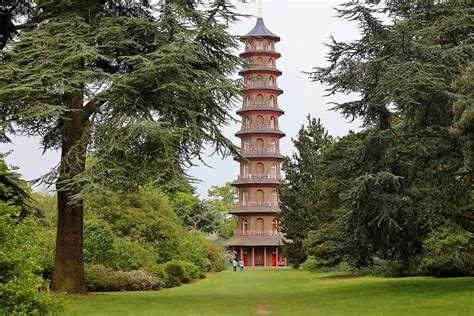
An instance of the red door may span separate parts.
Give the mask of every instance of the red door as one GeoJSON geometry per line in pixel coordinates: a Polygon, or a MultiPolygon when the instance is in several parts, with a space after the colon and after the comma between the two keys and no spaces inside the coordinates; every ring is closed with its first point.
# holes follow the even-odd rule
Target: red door
{"type": "Polygon", "coordinates": [[[247,253],[244,253],[244,266],[248,266],[248,258],[247,253]]]}
{"type": "Polygon", "coordinates": [[[276,253],[273,253],[272,264],[273,266],[277,266],[277,258],[276,253]]]}

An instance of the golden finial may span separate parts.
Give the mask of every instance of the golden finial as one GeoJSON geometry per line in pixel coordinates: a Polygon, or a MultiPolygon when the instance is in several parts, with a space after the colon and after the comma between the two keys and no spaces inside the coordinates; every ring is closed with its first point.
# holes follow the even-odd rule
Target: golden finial
{"type": "Polygon", "coordinates": [[[258,0],[258,18],[263,18],[263,0],[258,0]]]}

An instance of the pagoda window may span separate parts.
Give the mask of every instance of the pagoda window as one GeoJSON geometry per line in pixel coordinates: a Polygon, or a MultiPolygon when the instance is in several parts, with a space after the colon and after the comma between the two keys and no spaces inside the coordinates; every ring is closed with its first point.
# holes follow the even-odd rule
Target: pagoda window
{"type": "Polygon", "coordinates": [[[271,174],[272,178],[276,178],[277,174],[277,167],[275,163],[273,165],[272,163],[271,170],[271,174]]]}
{"type": "Polygon", "coordinates": [[[262,149],[264,147],[264,143],[263,139],[259,138],[256,140],[256,148],[262,149]]]}
{"type": "Polygon", "coordinates": [[[278,199],[277,192],[278,191],[274,190],[272,192],[272,203],[273,205],[277,205],[278,199]]]}
{"type": "Polygon", "coordinates": [[[276,141],[277,140],[273,139],[271,141],[271,149],[274,154],[276,151],[276,141]]]}
{"type": "Polygon", "coordinates": [[[255,230],[258,232],[263,232],[264,230],[264,220],[261,218],[257,218],[255,224],[255,228],[256,226],[255,230]]]}
{"type": "Polygon", "coordinates": [[[270,76],[268,81],[268,85],[273,86],[277,85],[276,84],[276,82],[275,77],[271,76],[270,76]]]}
{"type": "Polygon", "coordinates": [[[257,49],[259,50],[263,50],[263,41],[259,41],[261,40],[257,41],[257,49]]]}
{"type": "Polygon", "coordinates": [[[260,189],[256,191],[256,193],[255,198],[256,202],[261,203],[263,203],[264,199],[264,194],[263,190],[260,190],[260,189]]]}
{"type": "Polygon", "coordinates": [[[272,231],[275,232],[277,231],[277,221],[278,220],[274,219],[272,221],[272,231]]]}
{"type": "Polygon", "coordinates": [[[273,115],[270,120],[270,126],[273,130],[275,127],[275,118],[273,115]]]}
{"type": "Polygon", "coordinates": [[[262,66],[264,65],[264,61],[262,57],[258,57],[257,60],[257,66],[262,66]]]}
{"type": "Polygon", "coordinates": [[[258,126],[259,124],[259,126],[263,125],[264,121],[264,120],[263,116],[259,115],[256,117],[256,122],[258,126]]]}
{"type": "Polygon", "coordinates": [[[248,127],[249,125],[250,127],[250,117],[248,116],[245,117],[245,121],[244,125],[248,127]]]}
{"type": "Polygon", "coordinates": [[[248,94],[245,98],[245,103],[244,103],[247,107],[250,106],[251,100],[250,96],[248,94]]]}
{"type": "Polygon", "coordinates": [[[257,175],[261,176],[262,175],[264,174],[264,167],[263,163],[260,163],[260,162],[256,164],[256,171],[257,175]]]}
{"type": "Polygon", "coordinates": [[[256,84],[258,85],[262,85],[263,83],[263,76],[259,75],[256,77],[256,84]]]}
{"type": "Polygon", "coordinates": [[[244,164],[243,168],[243,172],[244,178],[248,178],[248,177],[250,173],[249,171],[250,169],[248,164],[244,164]]]}
{"type": "Polygon", "coordinates": [[[247,219],[244,218],[242,221],[242,232],[245,234],[248,230],[248,223],[247,219]]]}
{"type": "Polygon", "coordinates": [[[273,68],[275,66],[274,61],[272,58],[269,58],[269,61],[268,66],[273,68]]]}
{"type": "Polygon", "coordinates": [[[257,105],[258,104],[263,104],[264,102],[264,98],[262,94],[258,94],[256,98],[257,105]]]}
{"type": "Polygon", "coordinates": [[[269,103],[270,106],[274,107],[275,105],[275,98],[272,94],[272,96],[270,96],[269,103]]]}
{"type": "Polygon", "coordinates": [[[247,190],[243,190],[242,195],[242,202],[244,206],[248,203],[249,198],[249,194],[247,190]]]}
{"type": "Polygon", "coordinates": [[[249,140],[244,140],[244,145],[243,143],[244,147],[243,145],[244,149],[244,150],[247,154],[250,150],[250,144],[249,140]]]}

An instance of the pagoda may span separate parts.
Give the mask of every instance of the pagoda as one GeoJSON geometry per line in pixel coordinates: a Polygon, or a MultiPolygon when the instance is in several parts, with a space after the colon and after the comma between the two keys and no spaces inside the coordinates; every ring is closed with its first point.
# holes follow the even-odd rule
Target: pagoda
{"type": "Polygon", "coordinates": [[[275,44],[281,39],[266,28],[262,17],[259,17],[254,28],[246,35],[241,38],[245,44],[245,51],[239,55],[246,60],[245,66],[239,73],[243,78],[244,86],[241,92],[243,99],[243,106],[236,112],[242,119],[241,129],[235,134],[241,141],[241,153],[248,160],[240,163],[240,173],[232,185],[239,189],[239,201],[230,214],[237,216],[238,224],[238,229],[226,243],[231,248],[235,258],[244,261],[244,266],[286,266],[286,259],[282,253],[282,249],[284,237],[279,231],[276,215],[280,211],[277,187],[281,180],[280,169],[283,158],[279,151],[281,138],[286,135],[279,129],[279,117],[285,113],[279,106],[278,97],[284,92],[278,87],[277,79],[282,73],[276,66],[276,61],[281,55],[275,51],[275,44]]]}

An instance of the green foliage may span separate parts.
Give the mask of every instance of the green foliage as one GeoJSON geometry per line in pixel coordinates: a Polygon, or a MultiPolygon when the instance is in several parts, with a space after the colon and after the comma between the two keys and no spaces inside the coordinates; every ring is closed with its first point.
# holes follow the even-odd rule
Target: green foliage
{"type": "MultiPolygon", "coordinates": [[[[237,16],[229,5],[222,1],[214,1],[203,7],[194,2],[166,1],[152,6],[146,3],[118,3],[111,5],[96,0],[80,5],[73,1],[62,1],[57,4],[41,3],[41,10],[35,10],[21,22],[22,33],[1,54],[0,78],[3,83],[0,93],[1,118],[3,122],[17,122],[5,127],[8,132],[42,136],[44,148],[61,148],[61,134],[63,121],[71,119],[71,112],[77,112],[87,127],[87,132],[76,129],[80,136],[75,145],[86,141],[96,160],[87,170],[78,170],[81,174],[70,174],[65,179],[72,181],[81,188],[105,184],[119,188],[131,188],[151,179],[161,184],[178,179],[184,166],[200,153],[205,142],[212,143],[217,151],[224,154],[232,153],[237,155],[237,149],[222,134],[219,129],[231,120],[228,110],[238,95],[237,83],[228,76],[238,68],[241,60],[231,52],[237,45],[236,39],[228,33],[228,23],[236,20],[237,16]],[[108,171],[114,165],[114,172],[108,171]]],[[[75,153],[62,158],[61,165],[72,164],[78,158],[75,153]]]]}
{"type": "Polygon", "coordinates": [[[209,271],[217,272],[224,270],[224,251],[222,246],[220,243],[211,241],[201,232],[196,230],[189,230],[183,238],[184,250],[184,254],[183,259],[192,263],[198,267],[200,271],[208,272],[209,271]]]}
{"type": "Polygon", "coordinates": [[[176,216],[168,202],[166,195],[155,189],[151,188],[144,188],[141,192],[135,193],[134,192],[121,194],[110,192],[91,192],[85,202],[86,208],[86,212],[92,217],[96,216],[109,224],[114,234],[119,237],[128,237],[143,244],[145,248],[151,247],[153,248],[155,260],[159,263],[163,263],[172,259],[179,258],[183,252],[183,247],[180,241],[185,232],[179,224],[176,216]]]}
{"type": "MultiPolygon", "coordinates": [[[[55,298],[46,293],[38,291],[38,287],[44,282],[40,265],[37,260],[37,242],[35,232],[36,226],[33,220],[28,216],[22,216],[19,222],[19,217],[22,212],[22,206],[17,202],[25,197],[16,196],[19,191],[12,188],[9,184],[2,181],[0,185],[0,301],[0,314],[45,314],[58,309],[58,303],[55,298]]],[[[2,156],[0,156],[0,175],[6,176],[10,174],[2,156]]]]}
{"type": "Polygon", "coordinates": [[[107,268],[101,265],[91,265],[93,266],[86,265],[85,279],[87,288],[91,291],[134,291],[157,290],[164,288],[164,282],[158,277],[150,273],[139,270],[129,271],[130,272],[115,271],[111,268],[107,268]]]}
{"type": "Polygon", "coordinates": [[[308,256],[305,261],[301,264],[301,268],[304,270],[311,271],[318,271],[319,267],[319,266],[314,256],[308,256]]]}
{"type": "Polygon", "coordinates": [[[322,154],[325,148],[329,146],[333,140],[318,120],[308,116],[308,127],[302,126],[293,142],[297,150],[291,157],[286,157],[283,163],[282,168],[286,176],[279,189],[282,211],[279,215],[280,228],[285,232],[287,238],[292,241],[286,243],[285,250],[290,263],[297,267],[307,258],[303,246],[303,242],[309,231],[316,229],[323,223],[329,219],[328,214],[331,205],[322,200],[323,173],[322,154]]]}
{"type": "MultiPolygon", "coordinates": [[[[420,1],[415,5],[393,1],[359,2],[349,1],[338,9],[339,17],[356,22],[361,30],[361,38],[348,42],[342,42],[332,39],[328,56],[329,66],[316,68],[311,75],[312,79],[327,85],[329,94],[353,93],[358,99],[334,105],[334,109],[351,118],[362,120],[366,129],[360,133],[347,136],[330,144],[319,154],[320,141],[311,140],[302,148],[297,147],[299,156],[303,161],[298,161],[297,168],[287,163],[289,178],[282,190],[283,213],[293,211],[295,220],[294,227],[283,226],[284,230],[295,231],[295,243],[288,250],[296,249],[300,263],[306,254],[314,255],[323,264],[336,264],[341,260],[348,260],[353,266],[374,268],[380,261],[397,267],[397,274],[416,273],[416,267],[424,253],[424,242],[434,228],[450,220],[473,233],[472,188],[472,170],[470,166],[471,138],[469,117],[472,109],[471,59],[474,49],[472,37],[472,3],[456,1],[420,1]],[[314,189],[308,184],[297,185],[299,179],[313,183],[314,189]],[[312,214],[327,215],[323,221],[312,214]]],[[[453,271],[459,268],[459,264],[453,264],[453,271]]],[[[308,126],[307,134],[313,130],[308,126]]]]}
{"type": "MultiPolygon", "coordinates": [[[[84,293],[83,276],[83,263],[81,251],[70,251],[77,245],[82,245],[83,227],[69,223],[82,223],[82,203],[89,192],[96,190],[136,191],[148,183],[172,189],[181,182],[185,174],[184,169],[192,165],[192,160],[200,157],[205,145],[210,145],[218,154],[240,156],[238,148],[223,135],[220,129],[233,120],[228,112],[239,95],[238,82],[230,78],[241,62],[232,52],[238,47],[236,38],[228,33],[229,24],[235,22],[238,16],[227,1],[160,1],[152,5],[149,1],[57,1],[14,1],[13,5],[3,6],[0,16],[1,36],[0,49],[0,139],[7,140],[10,134],[40,137],[43,149],[61,150],[61,159],[58,168],[42,179],[47,183],[54,184],[58,191],[58,232],[53,289],[84,293]],[[87,155],[94,157],[86,166],[87,155]]],[[[154,236],[155,226],[144,238],[157,240],[171,236],[160,231],[161,236],[154,236]]],[[[169,253],[160,253],[162,262],[170,259],[169,253]]],[[[168,239],[168,249],[173,248],[173,239],[168,239]]],[[[160,228],[170,226],[159,223],[160,228]]]]}
{"type": "Polygon", "coordinates": [[[90,264],[105,264],[110,261],[114,254],[114,236],[112,230],[108,224],[101,220],[91,220],[85,222],[84,227],[84,262],[90,264]]]}
{"type": "Polygon", "coordinates": [[[164,269],[170,278],[174,278],[176,281],[186,283],[194,279],[198,279],[200,274],[199,269],[192,263],[180,260],[173,260],[164,264],[164,269]]]}
{"type": "Polygon", "coordinates": [[[153,249],[151,246],[142,243],[127,236],[125,237],[115,237],[114,239],[113,248],[114,252],[113,261],[110,266],[117,270],[127,271],[136,270],[146,267],[155,263],[155,259],[153,249]]]}
{"type": "Polygon", "coordinates": [[[420,268],[422,273],[442,277],[465,276],[474,276],[474,234],[461,230],[457,227],[451,224],[446,224],[439,227],[431,233],[425,242],[424,256],[420,268]]]}

